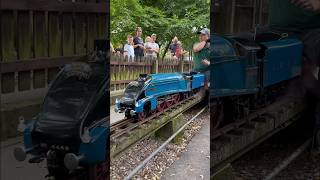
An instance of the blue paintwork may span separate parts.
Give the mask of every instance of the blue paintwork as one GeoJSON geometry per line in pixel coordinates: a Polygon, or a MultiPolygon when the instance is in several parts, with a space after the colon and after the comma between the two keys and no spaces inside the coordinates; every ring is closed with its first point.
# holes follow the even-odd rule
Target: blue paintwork
{"type": "Polygon", "coordinates": [[[283,40],[261,43],[267,47],[266,54],[264,58],[264,87],[272,85],[292,78],[299,75],[301,70],[302,50],[302,44],[300,40],[294,39],[287,39],[283,40]]]}
{"type": "Polygon", "coordinates": [[[26,150],[31,149],[33,148],[32,137],[32,131],[34,126],[34,122],[33,121],[27,124],[25,129],[24,132],[24,147],[26,150]]]}
{"type": "Polygon", "coordinates": [[[95,127],[89,131],[91,132],[89,133],[92,138],[90,142],[88,143],[83,143],[83,141],[80,145],[79,152],[79,154],[77,155],[85,157],[82,159],[81,163],[93,165],[102,162],[106,159],[106,151],[107,137],[108,131],[107,133],[107,128],[103,127],[95,127]]]}
{"type": "Polygon", "coordinates": [[[237,52],[235,44],[239,43],[232,36],[226,37],[214,35],[213,38],[213,48],[210,68],[211,72],[211,84],[212,88],[209,94],[213,97],[218,97],[238,95],[249,94],[256,93],[260,89],[292,78],[298,76],[300,72],[302,53],[302,43],[298,40],[294,38],[289,38],[287,39],[260,43],[260,46],[256,47],[251,46],[242,46],[245,52],[240,55],[237,52]],[[258,66],[256,52],[265,50],[265,55],[263,58],[264,65],[262,70],[263,72],[263,83],[258,80],[259,78],[258,70],[262,67],[258,66]]]}

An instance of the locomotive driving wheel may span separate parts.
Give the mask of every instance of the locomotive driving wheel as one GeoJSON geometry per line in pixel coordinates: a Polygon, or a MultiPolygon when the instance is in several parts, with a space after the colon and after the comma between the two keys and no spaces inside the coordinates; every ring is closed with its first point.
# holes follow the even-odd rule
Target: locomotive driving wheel
{"type": "Polygon", "coordinates": [[[173,95],[169,96],[168,96],[165,101],[166,103],[166,107],[168,107],[168,108],[172,106],[174,104],[174,100],[173,95]]]}
{"type": "Polygon", "coordinates": [[[157,112],[161,112],[166,108],[166,104],[165,101],[159,101],[157,107],[157,112]]]}
{"type": "Polygon", "coordinates": [[[145,119],[146,117],[146,112],[147,111],[143,110],[144,111],[138,114],[138,119],[141,121],[145,119]]]}
{"type": "Polygon", "coordinates": [[[212,106],[210,110],[210,115],[211,113],[210,117],[211,121],[210,123],[211,129],[215,130],[219,128],[219,126],[223,120],[224,118],[224,111],[223,104],[220,100],[216,101],[212,103],[211,102],[212,106]]]}
{"type": "Polygon", "coordinates": [[[172,97],[174,104],[178,103],[180,100],[180,94],[176,94],[172,96],[172,97]]]}

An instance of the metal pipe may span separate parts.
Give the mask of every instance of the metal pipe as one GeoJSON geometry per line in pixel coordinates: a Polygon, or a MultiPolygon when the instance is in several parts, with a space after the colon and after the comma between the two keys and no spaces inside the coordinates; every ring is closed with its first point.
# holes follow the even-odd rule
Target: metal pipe
{"type": "Polygon", "coordinates": [[[170,143],[172,139],[176,137],[183,129],[197,118],[207,107],[207,106],[202,109],[191,119],[185,124],[176,132],[169,138],[155,151],[150,155],[140,164],[132,171],[129,173],[130,174],[123,179],[125,180],[129,180],[141,169],[151,160],[154,156],[168,144],[170,143]]]}
{"type": "Polygon", "coordinates": [[[303,144],[293,153],[286,159],[275,168],[274,168],[273,172],[268,175],[264,180],[272,180],[274,178],[283,170],[294,160],[304,151],[305,151],[308,146],[310,145],[311,141],[311,139],[309,139],[303,144]]]}

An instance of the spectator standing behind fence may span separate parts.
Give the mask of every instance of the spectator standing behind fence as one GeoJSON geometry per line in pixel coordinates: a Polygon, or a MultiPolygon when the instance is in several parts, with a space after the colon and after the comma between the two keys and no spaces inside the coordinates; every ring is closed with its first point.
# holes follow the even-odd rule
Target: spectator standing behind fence
{"type": "Polygon", "coordinates": [[[134,46],[133,44],[134,50],[135,58],[143,57],[144,55],[144,43],[142,37],[141,39],[142,33],[142,29],[141,27],[137,27],[136,31],[136,35],[133,40],[134,46]]]}
{"type": "Polygon", "coordinates": [[[115,51],[115,55],[120,56],[122,56],[123,52],[122,53],[122,48],[118,47],[120,48],[116,48],[115,51]]]}
{"type": "Polygon", "coordinates": [[[193,47],[194,55],[194,70],[200,72],[204,73],[206,77],[206,81],[207,81],[209,85],[210,73],[210,68],[209,70],[210,63],[209,58],[210,60],[210,30],[206,28],[205,28],[198,32],[199,36],[199,40],[200,42],[195,44],[193,47]]]}
{"type": "Polygon", "coordinates": [[[172,40],[172,42],[169,47],[169,48],[171,52],[171,57],[174,57],[175,55],[177,46],[178,38],[175,36],[172,40]]]}
{"type": "Polygon", "coordinates": [[[158,40],[157,39],[157,35],[156,34],[152,34],[151,37],[153,42],[157,44],[158,46],[158,50],[159,48],[157,55],[157,57],[159,57],[160,51],[161,46],[158,40]]]}
{"type": "Polygon", "coordinates": [[[175,55],[174,57],[177,59],[181,59],[183,54],[183,51],[182,44],[179,40],[177,43],[175,55]]]}
{"type": "Polygon", "coordinates": [[[154,42],[154,39],[149,36],[147,36],[145,45],[146,57],[157,58],[157,54],[159,53],[159,48],[158,44],[154,42]]]}
{"type": "Polygon", "coordinates": [[[133,37],[132,35],[128,35],[127,38],[127,42],[124,46],[124,50],[123,50],[124,52],[123,53],[124,57],[128,57],[129,61],[133,61],[134,59],[135,54],[134,53],[133,41],[133,37]]]}

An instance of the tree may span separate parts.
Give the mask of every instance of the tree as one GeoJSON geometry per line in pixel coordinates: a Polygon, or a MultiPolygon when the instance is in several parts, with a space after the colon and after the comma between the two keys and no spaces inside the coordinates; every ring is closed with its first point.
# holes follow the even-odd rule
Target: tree
{"type": "Polygon", "coordinates": [[[165,45],[169,44],[174,36],[177,36],[183,44],[185,50],[191,50],[193,42],[197,41],[197,36],[195,33],[200,29],[204,27],[209,27],[210,17],[210,0],[181,0],[177,1],[167,0],[111,0],[111,41],[115,47],[125,43],[128,34],[134,35],[135,28],[139,26],[143,28],[143,38],[153,33],[157,34],[158,38],[163,48],[167,47],[165,45]]]}

